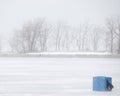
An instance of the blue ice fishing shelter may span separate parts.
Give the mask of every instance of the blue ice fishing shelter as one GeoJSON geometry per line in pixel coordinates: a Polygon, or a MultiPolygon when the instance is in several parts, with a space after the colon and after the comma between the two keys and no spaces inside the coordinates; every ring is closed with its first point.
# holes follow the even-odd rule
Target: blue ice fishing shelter
{"type": "Polygon", "coordinates": [[[111,91],[113,87],[112,82],[112,78],[111,77],[99,76],[95,76],[97,77],[93,77],[93,90],[96,91],[111,91]]]}

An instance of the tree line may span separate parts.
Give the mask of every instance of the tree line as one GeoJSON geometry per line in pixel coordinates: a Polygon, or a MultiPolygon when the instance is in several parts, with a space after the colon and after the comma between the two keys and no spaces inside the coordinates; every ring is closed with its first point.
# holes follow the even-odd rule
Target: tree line
{"type": "Polygon", "coordinates": [[[13,36],[10,40],[9,44],[12,52],[22,53],[37,52],[46,52],[50,51],[65,52],[108,52],[113,53],[120,54],[120,17],[115,17],[113,18],[108,18],[106,19],[104,24],[99,26],[90,24],[88,23],[82,23],[77,26],[72,26],[63,22],[57,22],[56,24],[52,24],[48,22],[47,21],[45,18],[39,18],[27,22],[21,26],[21,28],[15,31],[13,36]]]}

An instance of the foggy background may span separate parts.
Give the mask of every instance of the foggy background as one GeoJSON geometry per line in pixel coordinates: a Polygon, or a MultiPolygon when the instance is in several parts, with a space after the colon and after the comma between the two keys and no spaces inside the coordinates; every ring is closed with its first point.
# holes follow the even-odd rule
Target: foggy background
{"type": "Polygon", "coordinates": [[[106,18],[118,16],[120,15],[120,10],[119,12],[120,6],[120,0],[0,0],[0,36],[2,43],[2,51],[7,52],[5,51],[10,51],[10,47],[8,43],[12,37],[14,32],[18,29],[23,28],[21,27],[25,24],[24,23],[28,22],[37,18],[45,18],[50,24],[54,24],[60,21],[61,23],[61,21],[71,26],[79,26],[79,24],[84,23],[88,23],[93,24],[99,26],[104,26],[106,18]]]}

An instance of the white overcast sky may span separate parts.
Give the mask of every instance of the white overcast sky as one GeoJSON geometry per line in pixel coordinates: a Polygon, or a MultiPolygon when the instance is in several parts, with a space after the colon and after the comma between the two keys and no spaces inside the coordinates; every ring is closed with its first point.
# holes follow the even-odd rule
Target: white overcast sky
{"type": "MultiPolygon", "coordinates": [[[[10,36],[14,30],[18,28],[20,25],[21,27],[23,23],[29,20],[40,17],[44,17],[49,20],[55,22],[59,20],[65,21],[71,24],[78,24],[82,21],[89,21],[92,23],[96,23],[101,24],[103,23],[105,18],[111,16],[116,16],[120,15],[120,0],[0,0],[0,33],[1,37],[8,36],[10,36]],[[5,36],[2,36],[3,35],[5,36]]],[[[8,38],[3,38],[6,39],[8,38]]]]}

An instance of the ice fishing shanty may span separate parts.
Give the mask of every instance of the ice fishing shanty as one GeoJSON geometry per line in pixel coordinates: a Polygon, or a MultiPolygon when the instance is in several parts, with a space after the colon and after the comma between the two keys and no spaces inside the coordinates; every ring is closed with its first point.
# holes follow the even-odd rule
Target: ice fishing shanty
{"type": "Polygon", "coordinates": [[[112,77],[100,76],[95,76],[97,77],[93,77],[93,91],[112,91],[113,87],[112,82],[112,77]]]}

